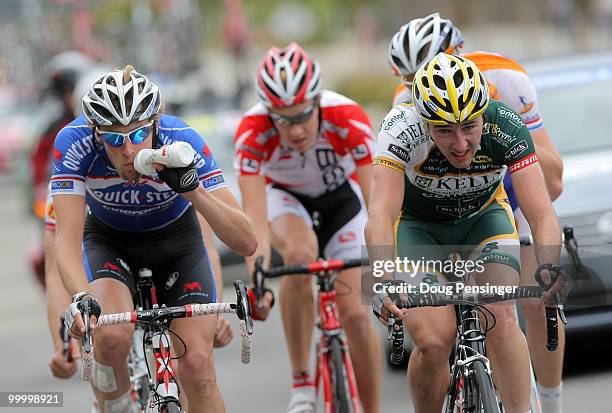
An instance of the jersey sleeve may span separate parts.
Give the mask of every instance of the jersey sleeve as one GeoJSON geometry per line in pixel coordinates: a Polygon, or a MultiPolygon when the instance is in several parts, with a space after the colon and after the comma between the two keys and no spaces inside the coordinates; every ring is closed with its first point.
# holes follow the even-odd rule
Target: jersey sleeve
{"type": "Polygon", "coordinates": [[[396,88],[394,92],[393,102],[393,106],[395,106],[402,103],[409,103],[412,101],[411,90],[406,87],[403,83],[400,83],[396,88]]]}
{"type": "Polygon", "coordinates": [[[405,112],[396,106],[387,114],[382,123],[376,143],[376,150],[375,154],[374,165],[381,165],[403,173],[404,173],[410,161],[410,144],[404,131],[403,130],[407,125],[405,112]]]}
{"type": "Polygon", "coordinates": [[[53,201],[50,190],[51,186],[49,182],[46,199],[45,206],[45,215],[44,220],[46,229],[53,231],[56,229],[56,216],[53,201]]]}
{"type": "Polygon", "coordinates": [[[199,180],[207,191],[210,192],[227,186],[223,173],[215,159],[214,155],[205,141],[193,128],[186,128],[181,131],[180,139],[185,141],[191,145],[196,152],[194,159],[196,169],[197,169],[199,180]]]}
{"type": "Polygon", "coordinates": [[[263,175],[263,164],[268,154],[268,143],[270,139],[275,133],[272,125],[262,119],[261,116],[244,116],[236,131],[234,141],[235,152],[234,159],[234,169],[241,175],[263,175]],[[261,123],[268,124],[268,128],[261,123]]]}
{"type": "Polygon", "coordinates": [[[519,114],[529,131],[534,131],[543,127],[543,122],[541,118],[540,113],[536,89],[526,72],[506,70],[507,75],[507,79],[504,79],[504,83],[509,83],[502,88],[500,87],[497,88],[500,94],[500,99],[512,109],[519,114]]]}
{"type": "Polygon", "coordinates": [[[85,196],[86,192],[85,187],[85,178],[95,156],[95,148],[92,133],[86,136],[82,136],[75,132],[74,128],[63,128],[58,134],[55,140],[53,152],[53,170],[50,183],[50,191],[52,196],[63,194],[67,194],[85,196]]]}
{"type": "Polygon", "coordinates": [[[373,161],[373,156],[375,148],[374,144],[372,127],[369,118],[363,109],[357,105],[352,105],[347,108],[346,120],[348,128],[348,133],[345,142],[347,148],[352,158],[357,166],[371,164],[373,161]]]}
{"type": "Polygon", "coordinates": [[[496,108],[496,126],[493,132],[493,138],[498,144],[498,150],[501,157],[503,157],[503,163],[508,166],[509,173],[513,173],[530,165],[539,161],[538,160],[531,135],[527,127],[518,114],[507,106],[500,103],[496,108]]]}

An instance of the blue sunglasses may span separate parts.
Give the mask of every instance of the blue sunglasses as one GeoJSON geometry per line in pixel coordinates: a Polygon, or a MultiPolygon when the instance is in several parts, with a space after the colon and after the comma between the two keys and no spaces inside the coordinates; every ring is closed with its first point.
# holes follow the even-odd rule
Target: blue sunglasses
{"type": "Polygon", "coordinates": [[[140,144],[146,140],[153,124],[153,120],[147,124],[140,127],[132,131],[124,133],[118,132],[114,132],[104,131],[98,130],[98,134],[105,142],[111,146],[115,147],[119,147],[123,145],[126,139],[130,140],[134,144],[140,144]]]}

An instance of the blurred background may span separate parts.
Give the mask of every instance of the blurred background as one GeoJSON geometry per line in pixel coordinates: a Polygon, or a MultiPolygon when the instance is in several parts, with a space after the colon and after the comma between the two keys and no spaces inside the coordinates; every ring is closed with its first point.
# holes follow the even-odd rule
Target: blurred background
{"type": "MultiPolygon", "coordinates": [[[[573,142],[577,136],[587,136],[584,119],[577,119],[567,138],[563,138],[565,123],[575,112],[566,113],[580,92],[571,88],[567,96],[544,91],[563,82],[551,84],[552,75],[567,61],[576,66],[588,61],[587,80],[605,80],[605,90],[600,82],[581,95],[585,102],[601,99],[597,120],[593,115],[587,122],[599,121],[602,128],[591,133],[598,137],[596,151],[611,144],[604,108],[610,108],[612,87],[612,0],[487,0],[307,0],[133,0],[1,0],[0,5],[0,195],[1,245],[3,268],[0,296],[0,337],[8,338],[8,352],[23,355],[8,361],[12,376],[0,378],[0,389],[65,391],[71,400],[68,411],[82,411],[92,397],[77,379],[65,382],[52,379],[46,365],[52,349],[45,322],[43,296],[32,275],[32,266],[40,265],[41,206],[50,169],[50,152],[58,124],[78,112],[78,98],[86,91],[78,88],[78,81],[101,71],[131,64],[160,84],[166,112],[181,116],[204,136],[227,175],[231,189],[237,188],[232,170],[233,134],[243,112],[256,102],[252,82],[260,59],[271,45],[282,47],[296,40],[322,65],[325,87],[346,95],[364,106],[376,128],[391,105],[393,91],[398,83],[387,65],[387,47],[392,36],[406,21],[437,11],[460,27],[465,39],[464,51],[485,50],[506,54],[534,69],[536,85],[543,84],[541,104],[547,126],[557,123],[559,141],[573,142]],[[29,307],[28,313],[14,310],[29,307]],[[549,67],[541,62],[558,62],[549,67]]],[[[254,366],[239,367],[236,347],[219,352],[218,369],[229,412],[239,410],[240,403],[227,397],[248,391],[235,378],[239,373],[244,381],[255,380],[264,365],[279,373],[269,382],[276,392],[252,391],[252,395],[265,401],[270,411],[280,411],[286,406],[289,371],[287,360],[276,357],[285,347],[278,314],[260,328],[254,366]]],[[[596,359],[583,363],[570,358],[565,399],[571,412],[603,397],[612,385],[611,363],[596,359]]],[[[612,199],[592,213],[581,215],[582,233],[612,242],[612,199]]],[[[401,406],[409,411],[403,374],[385,374],[385,404],[392,409],[401,406]]],[[[584,177],[586,168],[611,177],[612,157],[599,157],[596,163],[582,156],[580,166],[567,168],[569,179],[584,177]]],[[[225,280],[245,277],[243,265],[229,254],[223,254],[225,280]]],[[[565,220],[571,220],[591,202],[576,194],[580,209],[567,200],[565,220]]],[[[574,348],[581,354],[600,354],[609,362],[610,354],[593,350],[593,339],[574,348]]],[[[570,145],[559,148],[572,166],[572,152],[587,153],[570,145]]],[[[596,195],[612,194],[612,181],[603,179],[596,195]]]]}

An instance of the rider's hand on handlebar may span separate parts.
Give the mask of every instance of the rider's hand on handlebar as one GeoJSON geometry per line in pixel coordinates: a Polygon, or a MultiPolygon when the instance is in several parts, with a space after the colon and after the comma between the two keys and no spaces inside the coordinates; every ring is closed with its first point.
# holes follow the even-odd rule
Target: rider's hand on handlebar
{"type": "MultiPolygon", "coordinates": [[[[395,304],[394,300],[403,300],[407,301],[405,294],[394,294],[390,295],[386,293],[381,293],[372,297],[372,310],[381,323],[386,326],[388,322],[390,315],[392,315],[396,321],[403,320],[407,310],[405,309],[401,309],[395,304]]],[[[387,281],[386,283],[397,283],[397,281],[387,281]]]]}
{"type": "Polygon", "coordinates": [[[552,266],[552,269],[544,268],[542,269],[539,274],[543,283],[547,286],[549,286],[545,292],[543,292],[542,296],[545,306],[554,307],[565,302],[568,296],[568,287],[567,283],[569,279],[569,275],[567,271],[557,266],[552,266]],[[554,278],[556,278],[555,282],[551,285],[552,280],[551,271],[555,271],[554,278]]]}
{"type": "Polygon", "coordinates": [[[213,346],[216,348],[220,348],[225,346],[230,343],[233,338],[233,332],[230,323],[226,320],[220,315],[219,315],[217,320],[216,329],[213,346]]]}
{"type": "Polygon", "coordinates": [[[100,306],[92,295],[87,292],[81,292],[73,295],[73,302],[66,311],[65,316],[65,326],[71,335],[76,338],[81,339],[85,332],[85,325],[82,316],[82,311],[84,311],[83,304],[83,300],[87,299],[90,304],[90,331],[95,330],[97,319],[101,312],[100,306]]]}
{"type": "Polygon", "coordinates": [[[80,352],[78,346],[74,345],[72,348],[72,358],[70,361],[66,361],[63,353],[63,349],[60,347],[56,350],[51,359],[49,363],[49,367],[53,375],[58,378],[66,379],[72,377],[75,373],[77,369],[77,360],[80,356],[80,352]]]}
{"type": "Polygon", "coordinates": [[[270,311],[273,306],[275,301],[273,291],[267,288],[263,289],[264,292],[262,298],[258,301],[255,293],[254,288],[249,288],[248,293],[249,301],[251,309],[251,315],[253,320],[257,320],[261,321],[266,320],[270,311]]]}

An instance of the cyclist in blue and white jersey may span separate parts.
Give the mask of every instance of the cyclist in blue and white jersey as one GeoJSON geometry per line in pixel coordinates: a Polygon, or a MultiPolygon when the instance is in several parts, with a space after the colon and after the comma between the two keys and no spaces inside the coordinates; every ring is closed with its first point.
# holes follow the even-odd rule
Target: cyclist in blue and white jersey
{"type": "MultiPolygon", "coordinates": [[[[210,303],[216,300],[215,284],[195,211],[203,216],[220,239],[240,255],[250,255],[255,251],[256,243],[252,222],[242,213],[235,199],[226,187],[223,175],[205,141],[190,127],[178,118],[160,113],[161,95],[157,86],[129,65],[122,70],[114,70],[98,79],[83,98],[83,114],[59,132],[54,146],[54,166],[51,188],[57,221],[55,246],[58,266],[63,283],[74,299],[66,313],[66,323],[74,336],[80,336],[84,329],[77,303],[89,296],[107,313],[133,310],[132,298],[135,292],[135,271],[144,267],[152,269],[159,302],[171,306],[192,303],[210,303]],[[188,142],[196,152],[193,164],[182,168],[165,168],[158,164],[156,176],[141,176],[134,168],[134,159],[139,150],[177,142],[188,142]]],[[[178,374],[191,411],[225,411],[216,381],[212,352],[216,316],[173,320],[172,328],[190,348],[178,367],[178,374]]],[[[126,359],[131,342],[132,326],[118,326],[95,332],[97,374],[92,385],[101,411],[129,411],[131,402],[129,395],[130,385],[126,359]]]]}

